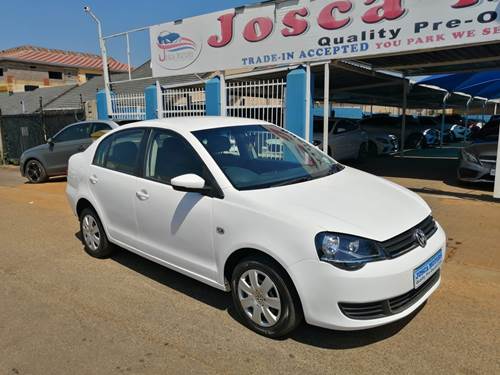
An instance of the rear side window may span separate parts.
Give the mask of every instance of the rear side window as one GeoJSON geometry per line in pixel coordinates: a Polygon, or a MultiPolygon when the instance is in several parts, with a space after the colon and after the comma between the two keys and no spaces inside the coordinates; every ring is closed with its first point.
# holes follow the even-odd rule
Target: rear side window
{"type": "Polygon", "coordinates": [[[105,161],[113,138],[114,137],[110,136],[101,141],[97,148],[96,152],[94,156],[93,164],[102,167],[106,166],[105,165],[105,161]]]}
{"type": "Polygon", "coordinates": [[[140,147],[145,130],[143,129],[132,129],[116,133],[111,137],[107,138],[100,143],[94,159],[96,165],[102,166],[105,168],[124,173],[133,175],[137,173],[137,169],[139,161],[139,153],[140,147]],[[107,142],[109,138],[111,140],[107,142]]]}
{"type": "Polygon", "coordinates": [[[113,129],[111,127],[111,126],[105,123],[94,123],[94,126],[92,132],[93,133],[100,131],[105,131],[113,129]]]}

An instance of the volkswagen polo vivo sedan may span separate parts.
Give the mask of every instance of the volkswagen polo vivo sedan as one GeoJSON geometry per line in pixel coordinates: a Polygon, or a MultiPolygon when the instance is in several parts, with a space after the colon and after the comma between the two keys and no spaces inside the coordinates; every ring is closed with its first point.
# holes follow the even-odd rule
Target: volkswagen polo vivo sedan
{"type": "Polygon", "coordinates": [[[269,337],[283,336],[293,330],[304,318],[310,324],[337,330],[358,330],[387,324],[409,315],[427,300],[440,284],[440,270],[445,254],[445,233],[433,218],[429,207],[419,196],[391,182],[340,164],[312,145],[283,129],[263,121],[223,117],[204,117],[145,121],[115,129],[95,142],[84,152],[72,156],[69,162],[67,196],[74,212],[80,219],[83,243],[88,255],[99,258],[109,257],[116,245],[214,287],[231,293],[235,308],[244,323],[256,332],[269,337]]]}

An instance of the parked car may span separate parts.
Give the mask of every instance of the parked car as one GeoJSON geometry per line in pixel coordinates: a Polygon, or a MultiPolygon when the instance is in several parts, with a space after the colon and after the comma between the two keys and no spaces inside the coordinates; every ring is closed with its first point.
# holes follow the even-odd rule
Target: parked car
{"type": "Polygon", "coordinates": [[[108,258],[116,245],[219,289],[231,292],[235,310],[244,324],[261,334],[270,337],[279,337],[291,332],[304,318],[310,324],[333,329],[354,330],[373,327],[399,320],[417,310],[437,288],[440,282],[440,267],[445,256],[446,236],[439,224],[432,218],[430,208],[418,195],[391,182],[340,164],[319,149],[281,128],[263,121],[225,117],[202,117],[198,118],[176,118],[141,122],[116,129],[96,141],[85,151],[70,157],[66,192],[73,211],[79,219],[85,251],[93,257],[108,258]],[[281,145],[278,155],[258,146],[271,138],[281,145]]]}
{"type": "Polygon", "coordinates": [[[424,128],[423,132],[425,139],[426,146],[434,146],[440,144],[440,126],[434,118],[430,116],[419,116],[415,119],[423,130],[424,128]]]}
{"type": "MultiPolygon", "coordinates": [[[[465,124],[464,118],[460,115],[445,115],[444,132],[444,140],[448,142],[454,142],[458,141],[465,140],[471,135],[471,131],[465,124]]],[[[435,116],[435,118],[440,130],[442,127],[442,115],[435,116]]]]}
{"type": "MultiPolygon", "coordinates": [[[[336,118],[329,121],[328,145],[328,154],[337,160],[342,160],[355,159],[362,160],[367,156],[368,150],[368,135],[360,127],[358,123],[350,119],[336,118]]],[[[321,149],[323,143],[323,118],[315,117],[313,123],[313,144],[321,149]]]]}
{"type": "Polygon", "coordinates": [[[459,164],[457,173],[460,181],[467,182],[494,182],[496,173],[496,167],[498,144],[498,139],[496,142],[480,143],[471,145],[462,149],[459,159],[459,164]]]}
{"type": "Polygon", "coordinates": [[[32,148],[25,151],[20,158],[20,169],[22,176],[27,177],[31,183],[39,183],[47,181],[49,177],[65,175],[67,170],[67,164],[70,157],[75,153],[84,151],[92,142],[92,134],[104,131],[108,131],[118,127],[118,124],[112,121],[85,121],[69,125],[64,128],[55,135],[48,139],[47,143],[32,148]]]}
{"type": "Polygon", "coordinates": [[[490,119],[479,131],[474,134],[473,139],[476,142],[481,141],[485,141],[490,142],[498,138],[499,135],[500,115],[493,115],[490,119]]]}
{"type": "MultiPolygon", "coordinates": [[[[377,115],[364,118],[360,122],[360,127],[369,134],[378,134],[382,133],[394,135],[399,141],[398,147],[401,148],[402,124],[402,117],[394,117],[386,115],[377,115]]],[[[405,148],[419,148],[426,147],[427,143],[424,131],[418,124],[413,117],[409,116],[407,118],[405,132],[405,148]]]]}

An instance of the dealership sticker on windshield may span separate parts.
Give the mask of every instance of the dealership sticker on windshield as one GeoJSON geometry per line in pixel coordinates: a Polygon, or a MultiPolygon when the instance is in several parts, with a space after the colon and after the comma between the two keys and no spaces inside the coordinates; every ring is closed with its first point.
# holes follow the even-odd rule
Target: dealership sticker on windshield
{"type": "Polygon", "coordinates": [[[441,249],[438,252],[416,269],[414,271],[414,288],[417,288],[423,283],[427,280],[438,270],[441,265],[443,261],[443,253],[441,249]]]}

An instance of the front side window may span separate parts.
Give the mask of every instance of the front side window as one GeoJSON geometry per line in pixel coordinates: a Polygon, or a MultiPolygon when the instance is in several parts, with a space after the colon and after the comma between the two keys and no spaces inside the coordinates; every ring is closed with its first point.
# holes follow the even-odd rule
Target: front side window
{"type": "Polygon", "coordinates": [[[170,184],[171,179],[186,174],[195,174],[206,179],[205,168],[203,163],[197,153],[183,137],[173,132],[162,130],[154,130],[152,135],[150,144],[146,159],[145,178],[168,184],[170,184]]]}
{"type": "Polygon", "coordinates": [[[90,132],[92,124],[90,122],[85,124],[79,124],[71,126],[63,130],[58,134],[54,138],[54,142],[62,142],[78,140],[90,138],[90,132]]]}
{"type": "Polygon", "coordinates": [[[192,132],[207,150],[236,189],[243,190],[258,189],[297,183],[328,176],[344,168],[312,145],[305,142],[276,126],[270,125],[251,125],[209,129],[192,132]]]}
{"type": "Polygon", "coordinates": [[[133,175],[137,173],[139,158],[139,153],[140,147],[145,130],[143,129],[131,129],[115,133],[112,137],[112,141],[104,161],[104,166],[105,168],[120,172],[133,175]]]}

